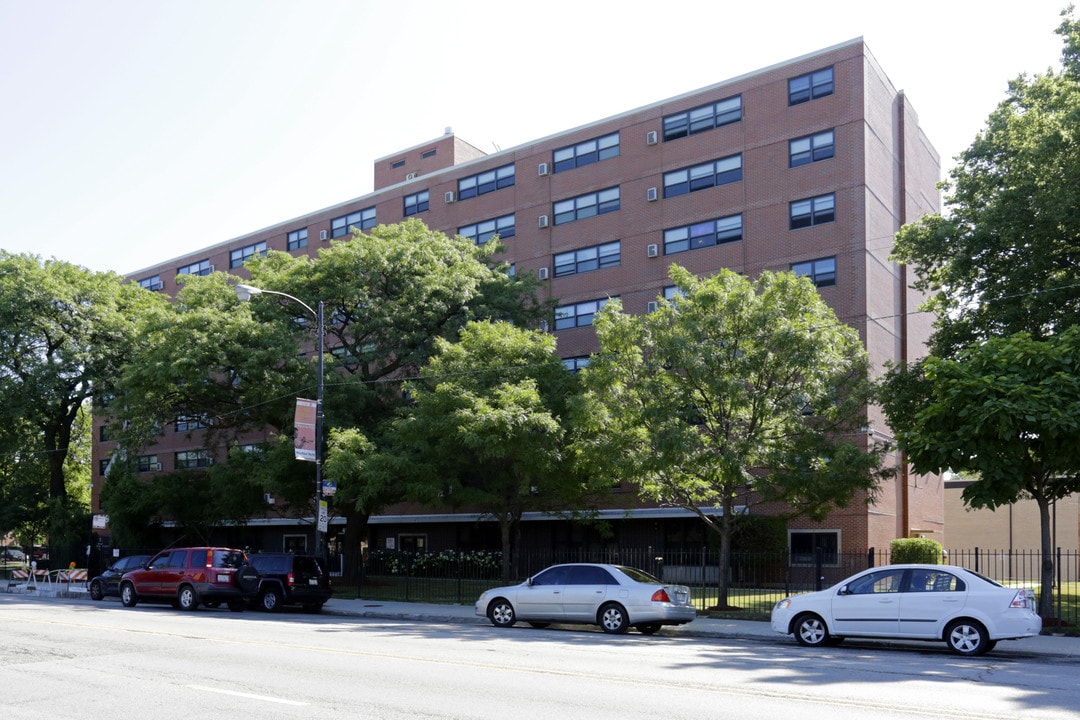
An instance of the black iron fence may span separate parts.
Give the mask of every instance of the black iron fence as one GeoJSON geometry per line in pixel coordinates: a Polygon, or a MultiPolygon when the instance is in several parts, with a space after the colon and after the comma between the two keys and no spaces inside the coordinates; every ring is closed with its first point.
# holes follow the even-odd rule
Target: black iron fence
{"type": "MultiPolygon", "coordinates": [[[[727,569],[727,597],[720,597],[720,570],[718,550],[710,549],[660,553],[651,548],[592,551],[554,551],[523,554],[518,560],[517,580],[523,579],[552,564],[567,562],[601,562],[634,566],[647,571],[666,582],[690,586],[698,610],[752,618],[766,618],[776,602],[788,595],[828,587],[865,568],[890,564],[889,551],[871,549],[864,553],[793,556],[787,553],[735,552],[727,569]]],[[[366,559],[357,595],[369,599],[472,604],[483,590],[508,583],[501,578],[501,554],[497,552],[468,552],[414,553],[402,551],[372,551],[366,559]]],[[[942,562],[974,570],[1005,585],[1031,587],[1038,593],[1052,592],[1055,611],[1053,625],[1072,626],[1080,625],[1080,553],[1058,549],[1054,554],[1055,579],[1050,588],[1041,588],[1042,552],[1034,551],[974,549],[949,551],[942,562]]]]}

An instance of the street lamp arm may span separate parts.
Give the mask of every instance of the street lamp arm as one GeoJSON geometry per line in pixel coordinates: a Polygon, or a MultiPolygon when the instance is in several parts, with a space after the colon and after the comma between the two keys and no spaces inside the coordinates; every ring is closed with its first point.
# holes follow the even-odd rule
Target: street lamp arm
{"type": "Polygon", "coordinates": [[[251,285],[241,283],[234,286],[234,291],[241,302],[248,302],[253,295],[264,294],[269,294],[281,296],[292,300],[304,307],[314,317],[318,318],[318,313],[307,304],[300,299],[287,293],[259,288],[251,285]]]}

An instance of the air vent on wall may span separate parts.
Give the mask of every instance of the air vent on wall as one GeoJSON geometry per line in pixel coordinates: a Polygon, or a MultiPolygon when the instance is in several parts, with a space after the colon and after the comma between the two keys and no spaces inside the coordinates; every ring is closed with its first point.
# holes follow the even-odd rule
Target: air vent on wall
{"type": "Polygon", "coordinates": [[[646,193],[647,201],[652,202],[658,200],[658,189],[655,187],[648,188],[646,193]]]}
{"type": "Polygon", "coordinates": [[[412,173],[407,173],[405,179],[407,181],[412,180],[416,178],[416,173],[414,172],[410,172],[412,173]]]}
{"type": "Polygon", "coordinates": [[[540,228],[544,228],[548,227],[548,215],[540,215],[538,219],[538,225],[540,228]]]}
{"type": "Polygon", "coordinates": [[[454,202],[454,195],[453,191],[446,191],[444,197],[445,203],[450,203],[454,202]]]}
{"type": "Polygon", "coordinates": [[[648,257],[652,258],[658,256],[658,244],[649,244],[647,247],[647,253],[648,257]]]}
{"type": "Polygon", "coordinates": [[[537,275],[539,279],[544,280],[548,279],[549,272],[547,267],[542,267],[538,269],[537,275]]]}
{"type": "Polygon", "coordinates": [[[543,162],[538,165],[538,176],[545,176],[549,174],[548,163],[543,162]]]}
{"type": "Polygon", "coordinates": [[[655,145],[658,141],[658,136],[657,131],[648,131],[646,136],[646,140],[648,145],[655,145]]]}

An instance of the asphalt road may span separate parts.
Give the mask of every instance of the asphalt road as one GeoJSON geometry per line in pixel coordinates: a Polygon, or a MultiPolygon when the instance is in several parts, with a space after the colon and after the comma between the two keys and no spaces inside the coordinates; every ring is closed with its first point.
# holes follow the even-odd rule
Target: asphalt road
{"type": "Polygon", "coordinates": [[[850,720],[942,717],[983,720],[1074,720],[1080,713],[1080,689],[1075,681],[1077,664],[1039,657],[959,658],[936,646],[905,649],[854,645],[810,653],[792,643],[676,635],[606,635],[590,628],[500,629],[485,625],[328,615],[236,613],[223,609],[183,613],[166,606],[142,605],[128,610],[116,604],[0,595],[0,717],[5,720],[83,718],[391,718],[738,718],[742,720],[850,720]]]}

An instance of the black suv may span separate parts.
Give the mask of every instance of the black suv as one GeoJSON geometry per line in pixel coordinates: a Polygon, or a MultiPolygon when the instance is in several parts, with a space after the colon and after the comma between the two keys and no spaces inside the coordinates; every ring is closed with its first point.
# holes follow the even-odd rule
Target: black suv
{"type": "Polygon", "coordinates": [[[249,555],[249,562],[259,573],[259,588],[254,603],[258,608],[268,612],[279,612],[286,605],[301,605],[306,612],[320,612],[324,604],[333,595],[330,576],[320,559],[311,555],[299,555],[288,553],[260,553],[249,555]]]}

